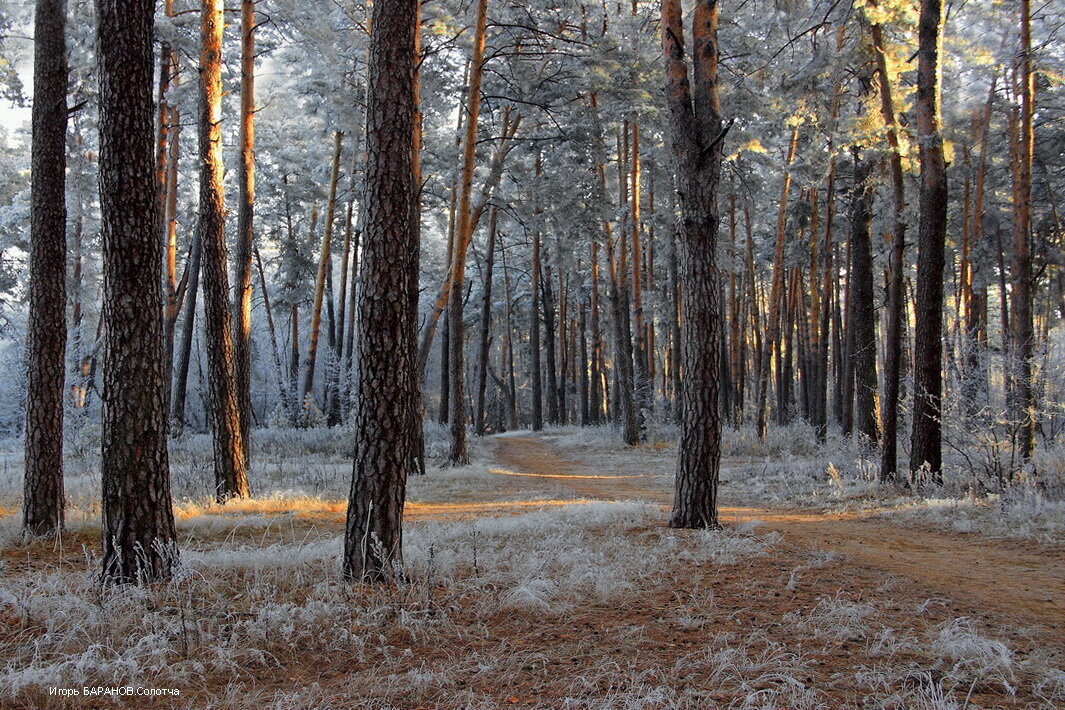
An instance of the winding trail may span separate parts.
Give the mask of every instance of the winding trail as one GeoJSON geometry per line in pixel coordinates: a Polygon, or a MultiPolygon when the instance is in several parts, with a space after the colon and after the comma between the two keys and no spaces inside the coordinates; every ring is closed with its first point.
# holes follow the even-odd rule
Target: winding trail
{"type": "MultiPolygon", "coordinates": [[[[995,620],[1025,627],[1039,627],[1042,632],[1059,639],[1065,636],[1065,557],[1059,549],[909,526],[901,528],[888,522],[859,515],[727,506],[719,509],[723,522],[760,520],[766,528],[782,532],[791,544],[840,553],[856,564],[890,573],[916,592],[948,598],[982,612],[995,620]]],[[[492,472],[517,478],[549,478],[583,497],[598,499],[635,499],[669,506],[673,491],[662,486],[662,479],[622,467],[616,475],[604,475],[565,453],[545,439],[530,437],[497,437],[496,457],[501,467],[492,472]]]]}

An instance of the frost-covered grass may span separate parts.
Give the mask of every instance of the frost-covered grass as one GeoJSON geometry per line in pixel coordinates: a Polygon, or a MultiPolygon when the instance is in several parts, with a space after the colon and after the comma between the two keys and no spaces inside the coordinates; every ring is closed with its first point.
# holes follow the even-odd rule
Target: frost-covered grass
{"type": "Polygon", "coordinates": [[[312,535],[272,543],[195,546],[182,551],[180,570],[171,583],[144,588],[105,589],[99,582],[99,562],[89,553],[84,565],[44,567],[0,580],[0,659],[0,696],[17,697],[49,686],[146,684],[192,686],[218,675],[242,678],[284,665],[296,654],[309,661],[342,651],[361,663],[410,664],[403,658],[390,658],[387,648],[400,636],[421,641],[452,630],[461,609],[468,623],[482,623],[503,613],[558,619],[580,604],[616,604],[664,581],[666,558],[725,566],[746,556],[765,554],[776,538],[753,535],[749,530],[678,532],[648,529],[662,514],[656,505],[576,501],[571,504],[517,516],[448,523],[432,522],[408,525],[402,579],[395,587],[383,589],[352,587],[339,578],[340,541],[336,536],[312,535]]]}

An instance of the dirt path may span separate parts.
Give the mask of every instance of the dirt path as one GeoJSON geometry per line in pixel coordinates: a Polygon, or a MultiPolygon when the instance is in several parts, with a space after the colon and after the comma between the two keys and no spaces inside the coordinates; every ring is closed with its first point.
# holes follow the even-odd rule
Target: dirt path
{"type": "MultiPolygon", "coordinates": [[[[997,621],[1024,626],[1037,626],[1053,637],[1061,638],[1065,628],[1065,560],[1054,551],[1032,545],[960,535],[915,527],[901,528],[884,521],[850,515],[740,507],[723,507],[720,511],[723,521],[761,519],[767,528],[783,532],[792,544],[836,552],[850,558],[854,563],[886,572],[931,596],[942,595],[964,605],[993,615],[997,621]]],[[[541,438],[498,437],[496,454],[501,467],[493,472],[516,477],[550,478],[584,497],[611,499],[637,499],[669,505],[673,491],[661,486],[661,479],[637,474],[591,475],[581,462],[573,460],[541,438]]]]}

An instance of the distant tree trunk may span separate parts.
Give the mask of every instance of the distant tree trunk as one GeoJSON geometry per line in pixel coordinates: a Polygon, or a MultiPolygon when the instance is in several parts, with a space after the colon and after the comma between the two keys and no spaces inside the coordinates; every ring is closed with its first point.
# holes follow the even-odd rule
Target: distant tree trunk
{"type": "Polygon", "coordinates": [[[600,280],[599,241],[593,237],[590,248],[591,267],[590,271],[591,285],[590,289],[591,349],[589,372],[590,385],[589,400],[589,424],[600,424],[603,414],[605,382],[603,368],[603,341],[600,314],[600,299],[599,284],[600,280]]]}
{"type": "Polygon", "coordinates": [[[541,237],[538,227],[534,226],[533,235],[530,294],[530,366],[532,431],[540,431],[543,427],[542,373],[540,340],[541,266],[541,237]]]}
{"type": "Polygon", "coordinates": [[[587,329],[587,309],[585,303],[581,303],[578,319],[579,344],[578,367],[578,377],[580,416],[580,423],[582,427],[587,426],[591,423],[590,396],[590,370],[588,354],[587,329]]]}
{"type": "Polygon", "coordinates": [[[336,131],[334,137],[334,147],[325,225],[317,273],[312,312],[307,356],[303,364],[304,369],[301,387],[301,402],[305,417],[313,404],[314,394],[313,390],[318,348],[320,339],[322,308],[324,302],[327,276],[331,267],[331,248],[333,227],[335,220],[337,186],[338,187],[343,133],[336,131]]]}
{"type": "Polygon", "coordinates": [[[514,362],[513,327],[511,313],[512,305],[512,293],[510,284],[509,271],[506,261],[506,249],[501,249],[504,289],[504,316],[505,326],[503,334],[503,347],[505,359],[505,371],[503,375],[506,379],[506,417],[507,429],[518,429],[519,423],[516,388],[515,367],[514,362]]]}
{"type": "Polygon", "coordinates": [[[544,326],[547,381],[546,385],[547,401],[547,421],[554,426],[559,423],[558,388],[558,364],[556,354],[556,299],[552,285],[553,281],[550,252],[546,258],[541,258],[541,264],[542,274],[540,280],[541,300],[544,326]]]}
{"type": "Polygon", "coordinates": [[[467,409],[465,391],[465,331],[463,319],[463,292],[465,288],[466,257],[473,233],[473,215],[471,211],[473,173],[475,168],[477,140],[481,98],[480,93],[484,64],[485,35],[487,24],[487,0],[478,0],[474,43],[471,59],[470,86],[467,102],[466,131],[463,148],[463,166],[456,238],[451,263],[451,291],[448,302],[449,316],[449,341],[450,435],[448,461],[453,465],[465,465],[469,460],[467,436],[467,409]]]}
{"type": "MultiPolygon", "coordinates": [[[[980,266],[978,261],[971,260],[969,272],[969,297],[966,307],[966,362],[963,398],[970,414],[975,414],[988,401],[988,376],[986,356],[988,295],[985,277],[979,276],[980,266]]],[[[993,77],[979,127],[980,155],[976,171],[970,237],[970,245],[977,245],[983,242],[983,221],[991,119],[997,79],[993,77]]]]}
{"type": "Polygon", "coordinates": [[[37,0],[35,16],[34,73],[34,97],[32,113],[30,278],[28,291],[27,378],[23,523],[26,532],[33,535],[59,532],[63,526],[64,497],[63,474],[63,414],[65,381],[66,317],[66,218],[65,195],[67,111],[67,69],[65,39],[67,0],[37,0]]]}
{"type": "Polygon", "coordinates": [[[876,399],[878,394],[876,364],[875,312],[873,286],[873,260],[870,236],[874,190],[871,181],[872,165],[861,156],[859,148],[853,150],[855,178],[851,204],[850,265],[851,279],[849,320],[851,337],[850,361],[855,380],[854,422],[857,432],[869,443],[874,444],[880,440],[876,409],[876,399]]]}
{"type": "Polygon", "coordinates": [[[899,143],[892,88],[881,29],[877,23],[870,27],[876,58],[881,101],[881,111],[887,130],[887,137],[890,150],[888,157],[893,199],[891,256],[889,269],[887,319],[885,338],[884,396],[882,403],[883,437],[880,476],[882,483],[896,480],[897,465],[898,410],[902,359],[902,320],[904,316],[904,259],[906,224],[904,220],[905,198],[902,159],[899,143]]]}
{"type": "Polygon", "coordinates": [[[910,464],[911,478],[916,478],[924,466],[933,482],[941,481],[941,423],[943,292],[948,187],[939,117],[939,52],[942,11],[941,0],[922,0],[919,24],[918,74],[915,104],[918,142],[920,149],[921,179],[919,214],[917,287],[915,331],[913,431],[910,464]]]}
{"type": "Polygon", "coordinates": [[[221,503],[232,497],[245,497],[249,494],[246,462],[247,456],[241,431],[240,404],[234,374],[233,335],[230,315],[223,177],[221,107],[222,93],[221,68],[223,27],[223,6],[221,0],[202,0],[202,42],[200,62],[201,88],[200,141],[201,172],[199,229],[203,262],[205,341],[207,345],[209,398],[207,409],[212,422],[216,496],[221,503]]]}
{"type": "Polygon", "coordinates": [[[718,405],[719,369],[722,328],[716,258],[718,219],[715,200],[727,128],[722,127],[718,94],[717,0],[701,0],[695,5],[693,21],[693,78],[689,80],[680,0],[662,0],[662,25],[670,122],[683,218],[681,238],[685,271],[684,318],[685,379],[674,505],[669,526],[687,528],[717,527],[717,488],[720,459],[721,423],[718,405]]]}
{"type": "Polygon", "coordinates": [[[1031,226],[1032,171],[1034,147],[1034,77],[1031,58],[1030,0],[1020,0],[1020,49],[1017,77],[1021,102],[1014,176],[1013,199],[1013,235],[1010,274],[1012,282],[1011,317],[1011,354],[1010,373],[1013,380],[1011,410],[1012,418],[1019,424],[1018,435],[1019,453],[1026,462],[1030,459],[1035,445],[1036,421],[1036,406],[1032,359],[1034,341],[1032,263],[1029,243],[1031,226]]]}
{"type": "Polygon", "coordinates": [[[177,556],[167,448],[166,388],[167,366],[164,361],[161,218],[154,162],[152,74],[155,0],[122,0],[97,4],[100,155],[99,174],[104,276],[105,355],[101,444],[103,572],[105,582],[126,583],[155,580],[169,576],[177,556]]]}
{"type": "Polygon", "coordinates": [[[412,212],[419,210],[412,158],[415,130],[415,70],[419,7],[418,0],[396,0],[374,3],[367,116],[367,149],[364,253],[358,302],[358,364],[356,373],[355,460],[346,526],[343,571],[347,579],[363,582],[383,582],[391,579],[402,562],[402,518],[407,473],[415,452],[420,419],[416,332],[419,248],[412,212]]]}
{"type": "Polygon", "coordinates": [[[631,229],[633,313],[635,322],[634,363],[634,386],[637,406],[644,412],[650,412],[653,408],[654,393],[649,366],[649,354],[644,310],[643,287],[643,251],[641,237],[642,216],[641,212],[642,188],[641,182],[642,170],[640,151],[640,127],[634,121],[631,125],[631,156],[630,165],[631,187],[631,209],[630,213],[631,229]]]}
{"type": "Polygon", "coordinates": [[[252,413],[251,394],[251,321],[254,232],[255,164],[255,0],[241,0],[241,71],[239,143],[241,157],[238,170],[239,199],[236,249],[234,262],[233,365],[245,469],[249,464],[249,450],[252,413]]]}
{"type": "Polygon", "coordinates": [[[280,350],[278,345],[276,328],[270,301],[265,274],[259,250],[255,247],[254,252],[255,263],[257,268],[267,321],[271,347],[271,351],[274,363],[279,394],[283,411],[288,412],[292,410],[289,394],[289,390],[285,382],[284,371],[280,350]]]}
{"type": "Polygon", "coordinates": [[[194,235],[190,251],[187,270],[188,276],[188,284],[185,299],[185,315],[182,325],[181,340],[177,355],[177,361],[174,367],[174,379],[171,397],[171,433],[178,436],[183,432],[185,424],[185,409],[187,397],[188,377],[192,346],[195,330],[195,321],[200,279],[202,250],[199,232],[194,235]]]}
{"type": "Polygon", "coordinates": [[[482,301],[481,324],[479,338],[479,350],[475,416],[475,428],[478,436],[483,436],[485,432],[485,400],[487,388],[490,348],[492,292],[493,271],[495,254],[495,245],[497,236],[498,208],[492,207],[490,212],[488,241],[486,247],[484,281],[482,288],[482,301]]]}
{"type": "MultiPolygon", "coordinates": [[[[773,272],[768,308],[766,336],[763,345],[759,373],[758,399],[756,421],[759,439],[766,437],[768,422],[768,411],[767,407],[771,357],[778,344],[781,327],[781,312],[780,305],[784,288],[784,261],[788,200],[792,178],[791,166],[795,159],[799,135],[799,125],[797,122],[792,128],[784,169],[784,174],[778,206],[773,272]]],[[[778,360],[777,371],[781,371],[781,365],[778,360]]]]}

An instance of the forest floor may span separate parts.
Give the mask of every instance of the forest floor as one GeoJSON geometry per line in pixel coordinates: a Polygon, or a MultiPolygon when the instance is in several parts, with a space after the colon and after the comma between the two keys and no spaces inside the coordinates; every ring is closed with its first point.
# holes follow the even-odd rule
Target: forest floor
{"type": "Polygon", "coordinates": [[[937,519],[901,514],[898,500],[823,474],[807,488],[780,493],[775,471],[806,471],[807,459],[782,452],[772,463],[735,450],[722,461],[721,531],[675,531],[664,527],[672,494],[673,451],[660,444],[624,449],[608,438],[565,429],[537,435],[523,432],[486,438],[470,468],[438,469],[410,483],[404,581],[392,589],[353,588],[340,582],[335,570],[344,520],[344,463],[331,475],[323,462],[344,454],[303,457],[309,467],[319,463],[314,494],[291,485],[291,462],[264,467],[279,479],[262,497],[225,507],[186,502],[177,506],[184,570],[180,580],[145,591],[108,592],[95,583],[96,527],[76,524],[62,539],[6,543],[0,557],[0,707],[146,707],[145,700],[50,697],[47,688],[113,684],[178,688],[181,697],[151,702],[151,707],[300,708],[906,708],[1052,708],[1065,706],[1065,545],[1051,534],[1016,540],[955,532],[937,519]],[[753,469],[771,483],[751,482],[753,469]]]}

